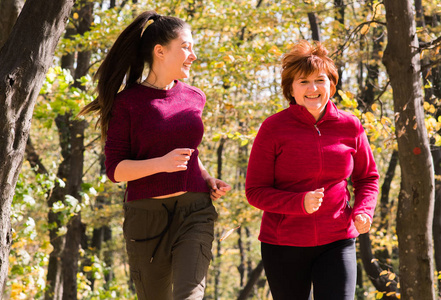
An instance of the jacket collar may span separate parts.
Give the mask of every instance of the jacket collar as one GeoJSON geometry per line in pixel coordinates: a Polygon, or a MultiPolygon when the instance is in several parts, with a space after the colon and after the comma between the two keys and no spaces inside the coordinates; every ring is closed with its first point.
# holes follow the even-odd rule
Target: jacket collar
{"type": "Polygon", "coordinates": [[[332,100],[328,100],[323,117],[317,122],[316,121],[314,117],[312,115],[305,107],[295,104],[290,104],[290,107],[288,108],[293,114],[300,122],[313,125],[315,124],[319,124],[327,120],[334,120],[339,118],[339,113],[338,109],[332,100]]]}

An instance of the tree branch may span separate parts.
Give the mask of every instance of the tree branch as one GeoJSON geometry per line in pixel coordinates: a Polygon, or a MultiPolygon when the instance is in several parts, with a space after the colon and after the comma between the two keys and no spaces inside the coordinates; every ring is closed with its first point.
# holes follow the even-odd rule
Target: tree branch
{"type": "Polygon", "coordinates": [[[263,270],[263,261],[260,261],[256,267],[250,274],[249,279],[247,283],[240,293],[237,299],[238,300],[243,300],[247,299],[253,287],[256,283],[260,277],[263,270]]]}
{"type": "Polygon", "coordinates": [[[432,48],[436,46],[441,45],[441,36],[437,38],[436,39],[429,42],[420,42],[419,44],[419,48],[420,50],[432,48]]]}
{"type": "Polygon", "coordinates": [[[26,156],[26,158],[35,172],[39,174],[48,174],[47,170],[41,161],[41,160],[32,143],[30,136],[29,135],[27,142],[25,150],[26,156]]]}

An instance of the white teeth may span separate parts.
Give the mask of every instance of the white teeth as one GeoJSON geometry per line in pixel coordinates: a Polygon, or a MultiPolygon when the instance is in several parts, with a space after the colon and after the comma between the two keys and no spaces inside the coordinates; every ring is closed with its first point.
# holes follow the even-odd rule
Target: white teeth
{"type": "Polygon", "coordinates": [[[304,96],[307,98],[317,98],[321,95],[317,94],[319,95],[314,95],[304,96]]]}

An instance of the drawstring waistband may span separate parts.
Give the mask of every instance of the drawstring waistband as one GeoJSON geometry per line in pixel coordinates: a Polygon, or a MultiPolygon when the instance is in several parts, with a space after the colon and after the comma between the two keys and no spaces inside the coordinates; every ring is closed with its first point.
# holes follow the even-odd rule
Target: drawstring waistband
{"type": "Polygon", "coordinates": [[[175,203],[172,211],[171,212],[163,202],[162,205],[166,210],[167,212],[167,223],[165,227],[162,232],[155,236],[147,238],[141,239],[131,239],[132,242],[142,242],[152,240],[158,238],[159,238],[157,245],[155,247],[150,260],[150,263],[152,263],[155,255],[164,236],[169,229],[173,220],[175,214],[178,201],[175,201],[175,203]]]}

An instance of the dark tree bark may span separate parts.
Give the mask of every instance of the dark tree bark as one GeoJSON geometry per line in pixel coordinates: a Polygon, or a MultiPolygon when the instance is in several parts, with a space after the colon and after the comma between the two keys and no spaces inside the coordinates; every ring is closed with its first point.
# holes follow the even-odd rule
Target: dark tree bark
{"type": "MultiPolygon", "coordinates": [[[[439,180],[435,180],[435,196],[434,215],[432,233],[433,231],[435,266],[439,274],[441,274],[441,183],[439,180]]],[[[424,100],[429,103],[437,106],[436,91],[439,90],[439,65],[432,68],[427,68],[422,71],[422,77],[424,88],[424,100]],[[430,86],[429,82],[434,83],[430,86]]],[[[422,4],[422,0],[415,0],[416,23],[418,28],[426,28],[424,9],[422,4]]],[[[440,176],[441,172],[440,162],[441,154],[441,147],[432,147],[431,152],[434,164],[435,174],[440,176]]],[[[430,58],[426,55],[422,60],[422,65],[430,65],[430,58]]],[[[438,297],[441,297],[441,278],[438,279],[438,297]]],[[[437,113],[433,116],[438,120],[439,113],[437,113]]],[[[436,19],[435,15],[432,19],[436,19]]]]}
{"type": "MultiPolygon", "coordinates": [[[[75,53],[67,53],[61,57],[61,62],[60,64],[63,69],[65,69],[69,70],[72,75],[74,74],[75,70],[74,66],[75,64],[75,53]]],[[[65,39],[72,39],[73,37],[77,32],[75,28],[71,25],[71,27],[66,28],[66,30],[64,36],[65,39]]]]}
{"type": "Polygon", "coordinates": [[[22,8],[24,4],[24,0],[0,0],[0,50],[6,41],[13,27],[22,8]]]}
{"type": "Polygon", "coordinates": [[[36,173],[41,174],[48,174],[47,170],[41,161],[39,154],[36,151],[34,147],[30,138],[30,136],[27,141],[26,148],[25,147],[26,158],[30,164],[33,169],[34,169],[36,173]]]}
{"type": "MultiPolygon", "coordinates": [[[[345,4],[343,0],[334,0],[335,20],[338,21],[341,25],[344,30],[345,27],[345,4]]],[[[340,101],[340,97],[338,93],[339,90],[342,90],[342,85],[343,83],[341,79],[342,79],[343,69],[343,64],[341,61],[341,52],[335,59],[335,63],[337,67],[338,73],[340,79],[337,84],[336,89],[337,92],[334,97],[338,101],[340,101]]]]}
{"type": "Polygon", "coordinates": [[[358,101],[359,107],[361,111],[366,111],[375,101],[376,97],[375,97],[378,84],[378,78],[380,71],[379,65],[381,60],[381,54],[379,54],[383,51],[384,33],[384,29],[381,27],[377,27],[373,29],[373,38],[371,60],[370,58],[371,63],[366,64],[367,74],[365,84],[362,90],[361,97],[360,101],[358,101]]]}
{"type": "MultiPolygon", "coordinates": [[[[53,251],[50,255],[47,277],[48,286],[45,295],[45,299],[66,300],[77,299],[77,278],[80,246],[84,228],[81,222],[81,213],[76,214],[68,222],[66,235],[60,237],[57,232],[62,224],[59,222],[60,214],[50,210],[48,218],[56,226],[50,230],[50,234],[53,251]]],[[[71,112],[64,115],[60,115],[55,119],[59,134],[60,146],[63,159],[58,170],[58,178],[65,180],[65,187],[56,185],[47,205],[52,208],[55,202],[60,201],[65,202],[68,195],[81,202],[81,190],[84,155],[84,132],[87,125],[86,121],[75,120],[71,112]]],[[[90,51],[82,51],[75,55],[71,54],[63,58],[61,67],[72,71],[75,80],[74,85],[78,88],[83,88],[77,80],[87,74],[91,55],[90,51]],[[75,70],[73,59],[77,57],[75,70]]],[[[78,34],[83,34],[89,30],[92,19],[92,13],[93,3],[85,1],[79,1],[76,6],[78,10],[79,21],[76,27],[78,34]]],[[[74,33],[71,29],[66,32],[66,37],[70,37],[74,33]]]]}
{"type": "MultiPolygon", "coordinates": [[[[382,299],[389,300],[394,299],[398,299],[397,294],[399,290],[396,279],[391,280],[388,278],[388,274],[379,276],[383,270],[378,259],[373,255],[369,233],[359,235],[359,246],[360,244],[359,252],[365,271],[372,283],[378,291],[386,293],[384,294],[382,299]],[[395,292],[390,295],[387,294],[392,292],[395,292]]],[[[381,224],[382,224],[388,216],[389,198],[390,186],[395,173],[396,165],[397,167],[398,152],[394,151],[391,156],[388,169],[384,179],[381,191],[381,224]]],[[[379,226],[381,227],[376,230],[381,230],[382,225],[379,226]]]]}
{"type": "MultiPolygon", "coordinates": [[[[219,288],[220,278],[221,252],[221,244],[220,240],[221,234],[218,229],[215,235],[215,239],[217,242],[215,256],[216,263],[214,265],[215,270],[214,273],[214,298],[215,300],[219,299],[219,288]]],[[[219,145],[217,149],[217,178],[222,180],[223,154],[224,147],[226,140],[225,138],[221,138],[219,145]]]]}
{"type": "Polygon", "coordinates": [[[2,294],[8,270],[8,259],[11,243],[10,209],[14,191],[22,163],[29,132],[34,106],[46,73],[52,62],[55,49],[60,37],[64,30],[69,14],[74,3],[74,0],[47,1],[43,0],[27,0],[6,42],[0,50],[0,172],[0,294],[2,294]]]}
{"type": "MultiPolygon", "coordinates": [[[[69,172],[67,179],[67,194],[75,198],[81,203],[81,196],[80,194],[81,188],[84,157],[84,132],[87,125],[85,121],[72,120],[72,116],[68,114],[57,117],[58,121],[57,127],[67,126],[68,136],[64,136],[65,142],[69,150],[68,156],[69,172]]],[[[63,300],[77,300],[77,280],[79,253],[83,228],[81,221],[81,212],[71,218],[67,227],[67,232],[65,238],[65,244],[62,255],[63,296],[62,297],[63,300]]],[[[66,130],[61,131],[66,133],[66,130]]]]}
{"type": "Polygon", "coordinates": [[[256,267],[250,274],[249,279],[247,283],[243,289],[241,290],[237,299],[238,300],[243,300],[247,299],[251,292],[254,286],[258,281],[264,268],[263,267],[263,263],[261,260],[256,267]]]}
{"type": "Polygon", "coordinates": [[[237,267],[240,277],[240,285],[241,289],[244,285],[245,273],[245,250],[243,245],[242,236],[242,229],[240,226],[237,231],[238,235],[238,246],[239,250],[240,262],[239,266],[237,267]]]}
{"type": "MultiPolygon", "coordinates": [[[[441,181],[436,179],[435,184],[435,208],[433,226],[434,245],[435,261],[435,265],[439,275],[441,272],[441,181]]],[[[440,147],[434,147],[432,150],[432,154],[434,165],[436,175],[441,175],[441,151],[440,147]]],[[[441,278],[438,278],[438,296],[441,300],[441,278]]]]}
{"type": "Polygon", "coordinates": [[[369,233],[359,235],[360,249],[360,256],[362,260],[364,268],[370,280],[378,291],[385,293],[381,299],[387,300],[398,299],[397,294],[399,291],[397,284],[398,284],[395,279],[391,280],[388,278],[388,274],[379,276],[383,269],[379,263],[372,254],[371,242],[369,233]],[[391,292],[395,292],[388,296],[386,295],[391,292]]]}
{"type": "Polygon", "coordinates": [[[309,21],[313,40],[321,42],[320,28],[318,23],[317,16],[315,12],[308,12],[308,17],[309,21]]]}
{"type": "MultiPolygon", "coordinates": [[[[62,225],[60,213],[56,213],[51,210],[48,215],[49,224],[55,224],[49,233],[51,243],[53,247],[49,260],[47,279],[47,287],[45,295],[45,300],[72,299],[76,299],[77,288],[76,287],[76,278],[78,267],[78,253],[82,230],[80,213],[69,220],[67,234],[60,236],[57,232],[62,225]]],[[[72,114],[58,115],[55,121],[58,129],[61,152],[63,159],[59,166],[57,176],[65,182],[65,185],[56,184],[48,201],[48,205],[51,209],[55,203],[59,201],[65,202],[66,196],[69,195],[79,200],[81,199],[80,193],[81,189],[83,165],[84,137],[84,131],[87,125],[85,121],[72,120],[72,114]]]]}
{"type": "MultiPolygon", "coordinates": [[[[65,249],[64,247],[62,266],[63,272],[63,300],[77,300],[77,277],[79,261],[79,252],[84,229],[81,219],[81,213],[79,213],[71,219],[67,228],[65,249]]],[[[84,132],[87,126],[87,122],[72,119],[73,118],[60,118],[61,121],[70,128],[68,144],[70,152],[70,173],[68,178],[70,187],[69,194],[81,202],[81,197],[80,193],[81,189],[83,171],[84,155],[84,132]]],[[[93,3],[84,0],[78,2],[79,12],[78,34],[82,35],[90,30],[93,17],[93,3]]],[[[78,88],[82,89],[84,88],[78,80],[83,76],[87,75],[88,69],[90,65],[91,51],[80,51],[77,55],[76,68],[74,74],[75,81],[73,85],[78,88]]]]}
{"type": "Polygon", "coordinates": [[[396,115],[396,131],[402,179],[399,197],[397,220],[397,233],[399,245],[400,281],[402,299],[435,299],[433,276],[433,254],[432,231],[434,204],[434,172],[424,119],[423,102],[421,79],[420,55],[412,4],[411,0],[385,0],[388,41],[383,60],[387,70],[393,90],[394,108],[396,115]]]}
{"type": "Polygon", "coordinates": [[[398,152],[394,150],[391,156],[388,168],[385,175],[381,191],[380,202],[380,218],[381,222],[378,231],[389,226],[390,211],[389,194],[390,188],[393,178],[395,174],[396,167],[398,163],[398,152]]]}
{"type": "MultiPolygon", "coordinates": [[[[111,251],[107,249],[108,250],[103,251],[103,244],[104,244],[112,240],[112,231],[109,225],[102,225],[104,226],[97,227],[93,229],[93,234],[89,245],[88,238],[83,231],[84,236],[82,240],[82,248],[88,251],[88,257],[83,265],[87,266],[91,266],[92,262],[89,258],[93,256],[97,256],[104,261],[108,269],[104,271],[104,277],[105,281],[104,288],[108,288],[110,282],[113,278],[113,273],[112,269],[113,263],[113,257],[111,251]]],[[[103,195],[107,192],[105,190],[104,193],[97,196],[96,201],[94,208],[98,210],[98,212],[110,204],[109,196],[103,195]]],[[[100,158],[100,174],[105,176],[105,157],[104,153],[101,153],[100,158]]],[[[94,290],[95,277],[88,275],[88,279],[90,282],[91,289],[94,290]]]]}

